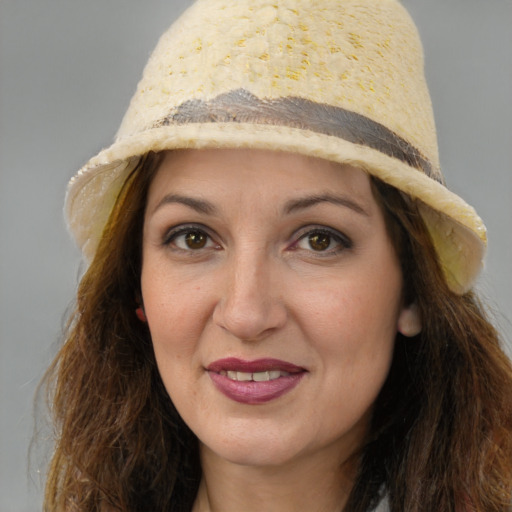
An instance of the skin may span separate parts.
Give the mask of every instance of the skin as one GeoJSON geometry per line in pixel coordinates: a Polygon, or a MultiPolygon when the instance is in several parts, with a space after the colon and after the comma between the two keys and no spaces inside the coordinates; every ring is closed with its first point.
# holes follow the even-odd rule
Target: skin
{"type": "Polygon", "coordinates": [[[390,368],[396,331],[416,318],[415,310],[402,304],[402,277],[399,262],[386,228],[383,212],[374,198],[368,176],[359,169],[301,155],[249,149],[179,150],[167,153],[150,187],[143,236],[142,296],[159,369],[166,388],[180,414],[199,439],[203,476],[194,511],[309,510],[322,511],[341,510],[349,493],[354,468],[346,462],[363,441],[374,402],[390,368]],[[305,371],[299,383],[284,395],[262,404],[239,403],[219,392],[206,368],[214,361],[228,356],[248,360],[271,357],[293,363],[305,371]]]}

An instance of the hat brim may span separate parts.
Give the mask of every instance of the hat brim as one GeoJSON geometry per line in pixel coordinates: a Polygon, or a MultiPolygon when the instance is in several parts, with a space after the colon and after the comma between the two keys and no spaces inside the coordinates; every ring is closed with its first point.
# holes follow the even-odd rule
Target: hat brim
{"type": "Polygon", "coordinates": [[[90,160],[69,183],[66,197],[65,210],[68,226],[72,232],[86,259],[90,261],[94,255],[102,233],[118,194],[127,176],[136,166],[141,156],[151,151],[155,152],[174,149],[229,148],[250,148],[292,152],[358,167],[420,202],[420,212],[433,240],[448,285],[453,292],[460,294],[470,289],[481,269],[486,247],[486,230],[482,221],[471,206],[444,186],[408,164],[370,147],[351,142],[332,136],[294,127],[269,125],[257,125],[250,123],[217,122],[161,126],[119,140],[90,160]]]}

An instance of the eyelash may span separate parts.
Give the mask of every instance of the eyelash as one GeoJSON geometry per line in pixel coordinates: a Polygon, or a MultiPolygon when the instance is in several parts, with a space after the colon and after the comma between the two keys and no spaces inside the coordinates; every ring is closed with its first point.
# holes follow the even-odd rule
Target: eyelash
{"type": "MultiPolygon", "coordinates": [[[[302,249],[313,253],[319,256],[332,256],[344,250],[352,248],[353,244],[351,240],[345,235],[336,230],[324,227],[313,227],[308,226],[298,231],[298,237],[294,236],[295,240],[287,248],[287,250],[296,251],[302,249]],[[324,248],[314,249],[311,245],[313,237],[319,235],[320,239],[316,241],[320,244],[329,244],[324,248]],[[302,241],[308,242],[309,238],[309,248],[301,248],[300,245],[302,241]],[[331,248],[330,246],[335,243],[337,247],[331,248]]],[[[212,237],[204,227],[200,225],[182,225],[171,229],[166,234],[163,241],[163,246],[169,246],[174,245],[173,249],[186,252],[198,252],[204,249],[221,249],[220,245],[214,241],[212,237]],[[176,243],[179,238],[189,235],[197,235],[205,238],[198,240],[199,246],[195,248],[191,247],[181,247],[176,243]]],[[[188,244],[184,238],[183,245],[188,244]]]]}
{"type": "Polygon", "coordinates": [[[290,248],[292,250],[300,250],[299,244],[303,241],[309,244],[310,249],[305,249],[319,256],[330,256],[335,255],[342,251],[353,247],[353,242],[345,235],[336,230],[324,227],[316,227],[312,228],[308,227],[300,235],[290,248]],[[324,243],[326,237],[328,241],[328,245],[323,249],[315,250],[311,246],[312,237],[319,235],[325,239],[320,238],[319,243],[324,243]],[[331,248],[330,246],[335,243],[337,247],[331,248]]]}
{"type": "MultiPolygon", "coordinates": [[[[169,230],[166,234],[163,241],[163,245],[166,246],[174,245],[174,249],[186,252],[195,252],[204,249],[219,248],[220,246],[214,242],[212,237],[208,233],[206,229],[200,225],[182,225],[169,230]],[[176,242],[180,237],[194,234],[203,236],[205,241],[203,246],[195,248],[189,247],[187,248],[178,246],[176,242]],[[211,246],[212,242],[216,245],[213,247],[211,246]]],[[[184,245],[187,243],[184,239],[184,245]]]]}

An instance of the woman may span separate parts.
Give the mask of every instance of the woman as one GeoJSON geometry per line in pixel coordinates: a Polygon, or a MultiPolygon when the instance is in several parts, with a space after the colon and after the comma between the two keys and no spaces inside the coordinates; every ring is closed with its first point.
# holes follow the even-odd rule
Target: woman
{"type": "Polygon", "coordinates": [[[201,0],[162,37],[145,71],[114,144],[89,162],[70,183],[66,208],[70,228],[90,264],[81,282],[66,341],[48,375],[58,438],[47,481],[46,510],[201,511],[302,510],[335,511],[509,511],[512,488],[511,367],[472,290],[485,250],[485,228],[472,208],[445,188],[439,168],[434,122],[424,78],[421,46],[412,21],[397,0],[289,1],[282,2],[201,0]]]}

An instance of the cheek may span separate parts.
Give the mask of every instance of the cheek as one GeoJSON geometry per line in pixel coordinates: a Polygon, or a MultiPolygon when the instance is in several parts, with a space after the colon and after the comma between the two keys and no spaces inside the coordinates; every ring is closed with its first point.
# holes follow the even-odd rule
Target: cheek
{"type": "Polygon", "coordinates": [[[160,372],[165,380],[166,375],[177,375],[181,377],[182,369],[187,366],[185,362],[191,360],[196,352],[197,344],[208,316],[202,292],[201,286],[185,282],[168,271],[156,272],[152,268],[150,272],[144,270],[151,268],[148,264],[143,270],[141,283],[146,315],[157,362],[160,372]]]}
{"type": "Polygon", "coordinates": [[[387,275],[383,276],[378,272],[351,273],[347,278],[334,277],[324,281],[324,286],[306,289],[301,292],[295,289],[295,297],[302,298],[303,313],[300,317],[301,328],[315,346],[321,357],[321,363],[333,386],[341,385],[345,388],[354,391],[352,396],[355,400],[362,393],[373,393],[378,392],[387,375],[392,358],[401,297],[401,274],[397,266],[390,266],[387,275]]]}
{"type": "MultiPolygon", "coordinates": [[[[302,322],[307,330],[314,334],[319,342],[323,341],[328,345],[331,339],[343,339],[351,342],[357,347],[363,347],[367,344],[375,345],[377,339],[395,338],[399,307],[399,297],[397,293],[388,293],[383,289],[377,289],[372,284],[359,282],[355,283],[340,281],[338,284],[334,283],[321,290],[306,290],[304,294],[302,322]]],[[[295,296],[300,298],[301,292],[297,290],[295,296]]]]}

